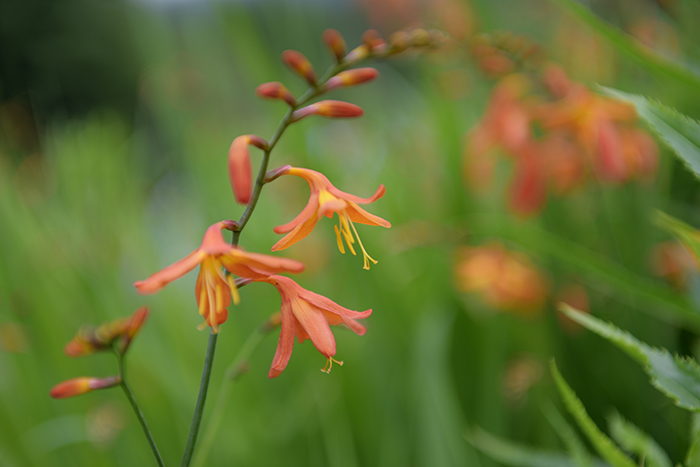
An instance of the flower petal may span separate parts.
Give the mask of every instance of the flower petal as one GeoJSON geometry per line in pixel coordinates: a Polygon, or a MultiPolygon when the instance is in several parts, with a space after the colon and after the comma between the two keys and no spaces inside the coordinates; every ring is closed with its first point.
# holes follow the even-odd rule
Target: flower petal
{"type": "Polygon", "coordinates": [[[282,301],[281,312],[282,316],[281,329],[276,350],[268,376],[270,378],[275,378],[285,369],[291,357],[294,343],[296,320],[292,312],[290,300],[283,296],[282,301]]]}
{"type": "Polygon", "coordinates": [[[304,264],[298,261],[263,254],[246,252],[239,248],[231,248],[229,254],[220,257],[220,261],[227,270],[233,274],[242,277],[257,278],[259,274],[266,275],[275,274],[283,272],[298,273],[302,272],[305,268],[304,264]]]}
{"type": "Polygon", "coordinates": [[[319,352],[328,358],[336,354],[336,345],[335,340],[327,320],[322,310],[315,307],[305,300],[292,298],[292,310],[296,319],[304,330],[308,335],[313,344],[319,352]]]}
{"type": "Polygon", "coordinates": [[[276,251],[285,249],[301,240],[310,234],[318,220],[318,216],[314,213],[307,221],[294,228],[291,232],[281,239],[271,248],[272,251],[276,251]]]}
{"type": "Polygon", "coordinates": [[[348,202],[348,207],[346,208],[346,212],[354,223],[369,225],[380,226],[387,228],[391,228],[391,223],[382,218],[368,212],[353,202],[348,202]]]}
{"type": "Polygon", "coordinates": [[[199,249],[198,249],[186,257],[159,271],[150,276],[146,280],[134,282],[134,285],[140,294],[151,294],[157,292],[170,282],[182,276],[193,269],[203,261],[207,255],[199,249]]]}
{"type": "Polygon", "coordinates": [[[336,187],[329,183],[326,189],[331,193],[337,197],[342,199],[356,203],[362,204],[366,204],[371,203],[383,197],[386,192],[385,186],[383,184],[379,186],[375,193],[371,197],[367,198],[362,198],[342,191],[336,188],[336,187]]]}
{"type": "Polygon", "coordinates": [[[305,222],[315,213],[319,206],[318,200],[319,198],[319,192],[315,189],[311,194],[308,203],[295,219],[285,224],[274,227],[273,231],[278,234],[283,234],[289,232],[299,225],[305,222]]]}
{"type": "Polygon", "coordinates": [[[352,319],[364,319],[368,317],[372,314],[372,309],[369,309],[362,312],[354,311],[343,307],[326,297],[321,295],[299,287],[298,296],[314,306],[332,313],[352,319]]]}

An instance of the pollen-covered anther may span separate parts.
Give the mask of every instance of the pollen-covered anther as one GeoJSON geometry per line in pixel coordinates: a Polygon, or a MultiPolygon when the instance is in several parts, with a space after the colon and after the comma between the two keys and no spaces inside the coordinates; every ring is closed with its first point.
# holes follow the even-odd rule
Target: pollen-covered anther
{"type": "Polygon", "coordinates": [[[293,71],[305,79],[311,86],[316,86],[317,78],[316,72],[308,59],[301,53],[295,50],[287,50],[282,53],[282,61],[293,71]]]}
{"type": "Polygon", "coordinates": [[[292,93],[281,83],[277,82],[270,82],[259,85],[256,89],[256,94],[262,98],[284,100],[289,106],[296,106],[296,100],[292,93]]]}
{"type": "Polygon", "coordinates": [[[329,79],[322,88],[326,91],[341,87],[345,87],[359,84],[371,81],[375,79],[379,76],[379,72],[375,69],[370,67],[360,68],[344,71],[329,79]]]}
{"type": "Polygon", "coordinates": [[[363,109],[357,105],[346,102],[333,100],[323,100],[300,109],[294,112],[292,116],[292,121],[295,122],[311,115],[317,115],[332,118],[353,118],[362,116],[364,113],[363,109]]]}
{"type": "Polygon", "coordinates": [[[370,269],[370,261],[373,265],[379,263],[369,255],[365,249],[354,224],[347,214],[339,214],[339,225],[334,226],[339,251],[343,254],[345,254],[343,240],[352,254],[353,255],[357,255],[353,246],[356,238],[359,246],[363,254],[363,269],[368,270],[370,269]]]}
{"type": "Polygon", "coordinates": [[[321,370],[321,372],[323,372],[329,375],[332,369],[333,363],[335,363],[340,366],[343,366],[344,362],[343,361],[339,361],[335,359],[332,357],[328,357],[328,359],[326,365],[321,370]]]}
{"type": "Polygon", "coordinates": [[[323,34],[323,40],[329,49],[335,57],[338,63],[342,62],[343,59],[346,54],[347,50],[345,41],[342,36],[337,30],[333,29],[326,29],[323,34]]]}

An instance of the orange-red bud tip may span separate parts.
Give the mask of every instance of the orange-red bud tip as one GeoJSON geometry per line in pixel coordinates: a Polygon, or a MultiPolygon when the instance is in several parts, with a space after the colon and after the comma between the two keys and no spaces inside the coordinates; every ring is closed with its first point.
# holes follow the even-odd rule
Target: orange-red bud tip
{"type": "Polygon", "coordinates": [[[240,204],[247,204],[250,199],[252,191],[252,172],[249,149],[248,147],[251,142],[250,135],[244,135],[235,138],[230,147],[228,155],[228,167],[229,177],[235,199],[240,204]]]}
{"type": "Polygon", "coordinates": [[[256,89],[256,93],[259,97],[271,99],[280,99],[285,101],[288,105],[292,106],[296,105],[296,99],[289,90],[282,84],[278,82],[270,82],[259,85],[256,89]]]}
{"type": "Polygon", "coordinates": [[[310,115],[318,115],[333,118],[351,118],[363,116],[364,112],[362,108],[356,105],[342,101],[330,100],[324,100],[305,107],[294,112],[292,119],[293,121],[297,121],[310,115]]]}
{"type": "Polygon", "coordinates": [[[329,49],[335,57],[338,63],[342,61],[347,51],[345,42],[341,34],[337,30],[333,29],[326,29],[323,34],[323,40],[329,49]]]}
{"type": "Polygon", "coordinates": [[[325,85],[323,90],[330,90],[341,87],[350,86],[367,82],[375,79],[379,76],[379,72],[375,69],[370,67],[360,68],[344,71],[329,79],[325,85]]]}
{"type": "Polygon", "coordinates": [[[295,50],[287,50],[282,53],[282,61],[292,70],[304,78],[307,82],[313,86],[316,86],[316,72],[308,59],[301,53],[295,50]]]}
{"type": "Polygon", "coordinates": [[[120,383],[120,379],[116,375],[111,377],[104,378],[80,377],[65,381],[52,388],[50,392],[50,396],[55,399],[62,399],[76,396],[97,390],[116,386],[120,383]]]}

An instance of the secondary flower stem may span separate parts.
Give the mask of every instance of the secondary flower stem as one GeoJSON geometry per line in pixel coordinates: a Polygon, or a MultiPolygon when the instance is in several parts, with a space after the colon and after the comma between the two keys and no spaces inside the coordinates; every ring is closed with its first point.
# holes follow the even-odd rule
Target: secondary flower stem
{"type": "Polygon", "coordinates": [[[120,384],[141,426],[146,437],[156,462],[159,467],[164,467],[164,464],[154,440],[148,428],[144,417],[125,379],[124,356],[114,351],[117,358],[119,370],[120,384]]]}
{"type": "Polygon", "coordinates": [[[339,64],[330,67],[315,87],[310,88],[297,102],[295,106],[290,106],[272,137],[269,141],[267,149],[264,151],[262,159],[250,200],[246,206],[245,210],[238,222],[238,229],[232,233],[231,245],[238,245],[241,233],[251,216],[255,208],[263,186],[271,152],[279,140],[286,129],[291,123],[293,112],[300,107],[301,107],[320,94],[322,86],[327,80],[348,67],[349,65],[343,64],[339,64]]]}
{"type": "Polygon", "coordinates": [[[219,335],[212,330],[209,337],[202,376],[191,427],[186,447],[181,463],[181,467],[188,467],[191,461],[195,446],[200,426],[207,394],[218,336],[219,335]]]}

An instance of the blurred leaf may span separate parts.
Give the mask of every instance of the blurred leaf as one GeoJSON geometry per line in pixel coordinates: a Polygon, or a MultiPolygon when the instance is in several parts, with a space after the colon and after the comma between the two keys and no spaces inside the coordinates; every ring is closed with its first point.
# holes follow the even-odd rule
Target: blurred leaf
{"type": "Polygon", "coordinates": [[[559,309],[573,320],[595,333],[605,338],[619,347],[640,363],[651,378],[651,384],[674,401],[676,405],[687,410],[700,411],[700,367],[694,359],[687,357],[672,356],[668,350],[654,348],[636,339],[629,333],[622,330],[610,323],[606,323],[588,314],[576,310],[565,304],[560,304],[559,309]]]}
{"type": "Polygon", "coordinates": [[[571,460],[563,453],[552,452],[536,449],[499,438],[485,431],[479,427],[475,427],[465,433],[465,438],[474,446],[485,454],[502,464],[517,467],[577,467],[577,464],[571,460]]]}
{"type": "Polygon", "coordinates": [[[691,250],[696,258],[700,258],[700,232],[683,222],[660,211],[657,211],[654,220],[656,224],[668,232],[674,235],[685,244],[685,246],[691,250]]]}
{"type": "Polygon", "coordinates": [[[645,46],[627,34],[601,19],[584,6],[573,0],[551,0],[572,15],[585,23],[615,46],[618,50],[634,60],[642,66],[652,71],[666,75],[695,88],[700,90],[700,75],[685,65],[674,61],[654,50],[645,46]]]}
{"type": "Polygon", "coordinates": [[[602,87],[605,92],[611,96],[631,103],[635,106],[640,116],[646,120],[652,129],[680,158],[696,176],[700,176],[700,122],[683,114],[672,108],[644,96],[626,93],[612,88],[602,87]]]}
{"type": "Polygon", "coordinates": [[[634,462],[629,458],[599,429],[588,415],[583,404],[566,382],[559,372],[556,366],[556,363],[553,358],[550,364],[550,369],[565,406],[570,413],[575,419],[581,429],[588,438],[600,455],[614,467],[636,467],[634,462]]]}
{"type": "Polygon", "coordinates": [[[564,444],[570,456],[578,467],[591,467],[593,464],[593,459],[583,442],[571,426],[553,404],[550,400],[548,400],[542,407],[543,413],[554,429],[557,434],[564,444]]]}
{"type": "Polygon", "coordinates": [[[559,261],[577,275],[585,275],[596,280],[600,286],[606,288],[613,287],[622,292],[627,292],[628,296],[624,294],[616,294],[616,298],[623,300],[655,317],[675,325],[692,327],[696,331],[700,330],[700,315],[686,297],[679,296],[677,292],[665,285],[637,274],[609,258],[559,236],[529,224],[502,221],[491,223],[483,217],[472,216],[483,227],[480,233],[496,236],[511,241],[539,254],[550,256],[559,261]]]}
{"type": "Polygon", "coordinates": [[[685,467],[700,467],[700,414],[695,413],[692,417],[690,434],[691,442],[685,460],[685,467]]]}
{"type": "Polygon", "coordinates": [[[659,446],[657,442],[646,433],[630,422],[624,419],[619,413],[615,412],[609,419],[609,428],[611,435],[620,446],[627,451],[638,455],[640,459],[644,459],[644,465],[648,467],[672,467],[673,465],[666,452],[659,446]]]}

